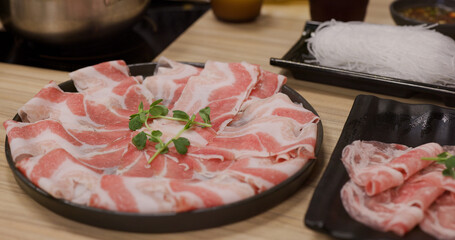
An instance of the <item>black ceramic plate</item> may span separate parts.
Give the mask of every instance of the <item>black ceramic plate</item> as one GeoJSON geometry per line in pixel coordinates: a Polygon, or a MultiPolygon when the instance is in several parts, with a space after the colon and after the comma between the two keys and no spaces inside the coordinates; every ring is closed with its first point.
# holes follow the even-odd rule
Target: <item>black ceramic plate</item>
{"type": "MultiPolygon", "coordinates": [[[[56,213],[73,220],[94,226],[124,231],[157,233],[186,231],[214,227],[242,220],[251,217],[264,211],[280,203],[299,189],[304,181],[309,175],[317,160],[312,159],[303,167],[292,176],[283,182],[272,188],[262,193],[241,201],[226,205],[187,212],[178,213],[156,214],[145,214],[129,213],[110,211],[76,204],[53,197],[43,190],[36,186],[30,181],[16,168],[12,158],[7,137],[5,143],[5,151],[8,163],[12,171],[17,182],[22,189],[37,202],[56,213]]],[[[156,65],[152,63],[131,65],[130,68],[132,75],[139,75],[148,76],[153,74],[156,65]]],[[[304,107],[316,114],[317,114],[310,104],[301,96],[291,88],[283,85],[282,92],[286,94],[295,102],[302,103],[304,107]]],[[[320,121],[318,125],[316,148],[315,149],[316,157],[322,143],[322,125],[320,121]]],[[[58,85],[65,91],[75,92],[76,90],[71,80],[58,85]]],[[[13,120],[20,121],[20,117],[16,115],[13,120]]]]}
{"type": "Polygon", "coordinates": [[[390,143],[398,143],[413,147],[429,142],[436,142],[442,145],[455,145],[455,136],[453,132],[455,128],[455,110],[431,105],[414,105],[402,103],[396,101],[383,99],[368,95],[359,95],[355,100],[338,142],[332,154],[328,165],[315,191],[304,220],[306,225],[313,229],[324,232],[341,239],[367,239],[371,240],[388,239],[433,239],[417,227],[402,238],[392,233],[386,233],[374,230],[356,221],[349,216],[342,205],[340,197],[341,187],[350,179],[340,159],[343,148],[356,140],[372,140],[390,143]]]}
{"type": "Polygon", "coordinates": [[[455,106],[455,87],[448,87],[394,78],[352,71],[336,68],[322,66],[316,63],[309,63],[308,60],[316,60],[308,51],[306,40],[310,38],[313,33],[320,23],[309,21],[306,24],[301,37],[297,42],[281,59],[275,58],[270,58],[270,64],[289,69],[295,78],[308,81],[355,89],[377,93],[399,97],[409,98],[416,94],[421,93],[430,95],[440,97],[447,106],[455,106]]]}

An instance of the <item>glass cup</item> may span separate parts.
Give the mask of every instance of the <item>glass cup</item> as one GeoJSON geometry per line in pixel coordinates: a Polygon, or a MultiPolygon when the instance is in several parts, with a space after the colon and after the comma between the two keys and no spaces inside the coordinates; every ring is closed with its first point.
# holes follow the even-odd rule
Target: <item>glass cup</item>
{"type": "Polygon", "coordinates": [[[310,0],[310,12],[312,20],[321,22],[326,21],[333,19],[340,21],[363,21],[365,17],[367,7],[369,0],[310,0]]]}

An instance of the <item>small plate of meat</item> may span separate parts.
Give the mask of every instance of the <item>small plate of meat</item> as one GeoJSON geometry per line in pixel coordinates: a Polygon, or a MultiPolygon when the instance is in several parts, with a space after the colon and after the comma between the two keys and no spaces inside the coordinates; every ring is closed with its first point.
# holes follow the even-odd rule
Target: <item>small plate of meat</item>
{"type": "Polygon", "coordinates": [[[441,171],[442,164],[421,160],[425,151],[434,156],[445,150],[454,153],[449,146],[455,144],[455,136],[452,131],[455,127],[455,110],[426,104],[408,104],[368,95],[359,95],[356,99],[328,165],[315,191],[304,220],[306,226],[341,239],[434,239],[433,236],[422,230],[422,222],[427,219],[428,209],[436,209],[436,204],[443,205],[446,189],[433,187],[437,181],[454,182],[452,178],[442,176],[441,171]],[[418,197],[430,197],[418,192],[416,186],[421,186],[425,182],[419,180],[435,176],[428,188],[434,195],[426,202],[418,197]],[[413,210],[414,222],[398,222],[410,216],[404,217],[406,210],[413,210]],[[402,160],[417,152],[417,159],[406,166],[402,160]],[[392,161],[400,162],[399,168],[392,169],[392,161]],[[366,183],[368,179],[380,180],[378,184],[373,181],[366,183]],[[370,165],[363,164],[367,158],[370,165]],[[389,174],[381,179],[384,173],[389,174]],[[415,200],[407,197],[414,196],[415,200]]]}

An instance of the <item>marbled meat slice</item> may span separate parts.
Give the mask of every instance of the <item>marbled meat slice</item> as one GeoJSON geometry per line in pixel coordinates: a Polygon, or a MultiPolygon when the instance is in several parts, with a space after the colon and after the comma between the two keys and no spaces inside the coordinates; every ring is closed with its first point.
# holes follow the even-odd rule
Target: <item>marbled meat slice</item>
{"type": "MultiPolygon", "coordinates": [[[[218,133],[212,128],[202,128],[196,126],[184,132],[181,136],[186,138],[190,141],[192,146],[197,146],[202,147],[208,144],[218,133]]],[[[156,119],[149,125],[150,129],[154,130],[158,130],[162,132],[162,137],[163,141],[168,141],[178,134],[184,126],[184,123],[176,121],[164,119],[156,119]]],[[[169,115],[173,115],[170,112],[169,115]]]]}
{"type": "Polygon", "coordinates": [[[162,104],[166,106],[170,109],[172,109],[175,103],[180,97],[184,88],[190,77],[199,75],[202,69],[188,64],[179,63],[163,57],[158,60],[157,68],[154,75],[145,78],[143,83],[156,99],[163,99],[162,104]]]}
{"type": "Polygon", "coordinates": [[[241,158],[235,161],[226,169],[225,173],[239,180],[239,181],[247,183],[255,189],[256,194],[263,192],[279,184],[293,175],[306,164],[308,163],[309,158],[303,154],[301,154],[297,151],[281,154],[279,158],[271,157],[249,157],[241,158]]]}
{"type": "Polygon", "coordinates": [[[228,126],[240,126],[246,124],[254,119],[261,118],[267,116],[278,116],[290,118],[295,120],[301,124],[311,123],[315,123],[319,122],[319,117],[310,111],[306,109],[300,104],[293,103],[290,98],[286,95],[282,93],[277,93],[269,97],[261,99],[257,98],[251,100],[246,104],[242,105],[242,110],[237,114],[233,120],[228,126]]]}
{"type": "Polygon", "coordinates": [[[439,181],[441,174],[440,168],[435,166],[414,175],[398,187],[390,189],[373,196],[368,196],[364,189],[356,184],[352,181],[348,181],[343,187],[341,191],[341,198],[344,208],[352,218],[375,229],[386,232],[391,231],[401,236],[408,232],[421,222],[424,218],[424,212],[445,190],[442,185],[434,183],[439,181]]]}
{"type": "Polygon", "coordinates": [[[231,160],[249,156],[258,157],[263,157],[278,156],[296,149],[307,153],[309,158],[314,157],[314,148],[316,143],[317,125],[314,123],[309,123],[302,125],[292,119],[276,116],[269,116],[252,120],[247,124],[237,127],[227,127],[219,134],[206,146],[202,148],[196,148],[190,147],[189,155],[205,158],[205,156],[219,155],[222,159],[231,160]]]}
{"type": "Polygon", "coordinates": [[[125,62],[120,60],[101,63],[96,65],[83,68],[70,73],[70,76],[74,83],[78,91],[86,96],[86,101],[91,101],[100,105],[106,105],[103,107],[112,108],[125,111],[124,115],[128,116],[136,111],[139,104],[141,101],[146,106],[152,102],[154,97],[150,91],[142,84],[143,80],[141,76],[130,76],[129,69],[125,62]]]}
{"type": "Polygon", "coordinates": [[[260,73],[258,77],[258,81],[253,89],[250,94],[248,100],[255,99],[262,99],[270,97],[279,92],[282,86],[286,83],[287,79],[284,75],[277,74],[264,70],[261,67],[260,72],[260,73]]]}
{"type": "Polygon", "coordinates": [[[409,148],[405,146],[397,144],[389,144],[372,141],[355,141],[344,148],[342,155],[342,160],[352,180],[360,186],[365,187],[365,192],[370,196],[374,195],[386,190],[400,185],[411,176],[420,170],[431,164],[431,161],[420,160],[424,157],[432,157],[444,151],[438,143],[429,143],[413,148],[409,148]]]}
{"type": "Polygon", "coordinates": [[[204,148],[190,147],[189,155],[205,158],[225,160],[231,160],[249,156],[258,157],[268,157],[273,156],[277,157],[281,154],[296,149],[300,149],[300,151],[310,153],[309,158],[313,157],[317,131],[316,123],[320,120],[317,116],[300,105],[292,102],[287,95],[279,93],[264,99],[254,99],[242,112],[238,113],[231,123],[206,146],[204,148]]]}
{"type": "Polygon", "coordinates": [[[27,157],[38,157],[48,153],[56,149],[63,149],[72,155],[76,159],[91,167],[111,171],[110,168],[115,168],[121,163],[123,155],[131,141],[132,132],[128,132],[124,137],[98,145],[87,144],[77,139],[57,121],[53,120],[44,120],[33,123],[27,123],[17,122],[9,120],[4,123],[4,127],[6,128],[12,156],[15,162],[27,157]]]}
{"type": "Polygon", "coordinates": [[[236,179],[225,175],[216,177],[206,181],[195,180],[183,181],[161,178],[148,178],[128,177],[112,175],[106,175],[101,178],[101,183],[92,196],[91,195],[90,206],[119,211],[148,213],[179,212],[211,207],[227,204],[241,200],[254,195],[254,191],[250,185],[241,182],[236,179]]]}
{"type": "Polygon", "coordinates": [[[35,122],[41,120],[49,119],[58,120],[68,128],[79,129],[86,129],[101,128],[107,126],[114,128],[119,125],[127,123],[127,118],[129,113],[123,113],[121,109],[110,108],[104,105],[91,101],[87,101],[85,95],[78,93],[64,92],[57,86],[55,82],[51,82],[23,106],[19,109],[18,114],[24,122],[35,122]]]}
{"type": "Polygon", "coordinates": [[[70,154],[63,149],[54,149],[42,155],[24,158],[17,162],[16,167],[36,185],[47,192],[54,197],[72,201],[72,202],[87,205],[93,192],[99,183],[101,172],[83,165],[70,154]]]}
{"type": "Polygon", "coordinates": [[[133,146],[130,146],[128,150],[123,157],[122,161],[117,170],[116,174],[125,176],[138,177],[160,177],[172,179],[193,179],[192,161],[184,155],[178,154],[175,149],[171,147],[169,153],[158,155],[149,165],[148,160],[155,154],[156,150],[154,146],[149,145],[145,150],[139,150],[133,146]]]}
{"type": "Polygon", "coordinates": [[[253,88],[257,83],[260,70],[258,66],[244,62],[240,63],[227,63],[207,61],[205,67],[199,75],[190,78],[181,95],[175,104],[173,110],[182,110],[190,115],[197,114],[199,110],[208,106],[211,110],[211,114],[212,128],[217,132],[222,131],[227,124],[232,120],[239,110],[241,105],[248,97],[253,88]]]}
{"type": "Polygon", "coordinates": [[[455,239],[455,193],[451,192],[446,192],[441,196],[434,202],[432,206],[425,211],[425,216],[423,220],[419,225],[422,230],[438,239],[449,240],[455,239]]]}
{"type": "Polygon", "coordinates": [[[83,94],[77,93],[65,93],[59,88],[55,82],[52,81],[45,86],[30,100],[18,110],[18,114],[21,118],[23,122],[34,122],[50,118],[55,119],[62,119],[61,121],[77,126],[80,125],[91,125],[95,126],[97,124],[86,118],[87,116],[86,110],[84,104],[84,98],[83,94]],[[84,123],[86,124],[81,124],[80,122],[84,123]]]}
{"type": "MultiPolygon", "coordinates": [[[[271,116],[253,120],[244,126],[232,128],[228,127],[215,138],[206,147],[200,147],[190,146],[188,154],[183,156],[176,153],[172,147],[169,154],[161,155],[154,159],[149,168],[144,168],[147,164],[147,160],[154,154],[155,150],[153,146],[148,145],[147,151],[142,151],[131,149],[132,154],[136,156],[132,162],[126,161],[129,157],[125,157],[119,170],[123,175],[148,177],[158,175],[173,178],[192,178],[195,166],[197,174],[205,176],[210,176],[214,173],[229,167],[233,167],[231,161],[238,161],[242,158],[252,157],[251,161],[256,158],[258,162],[262,162],[261,157],[265,158],[270,157],[276,161],[289,160],[288,154],[292,152],[294,155],[298,155],[306,161],[311,158],[314,158],[314,148],[316,143],[317,125],[314,123],[309,123],[302,125],[292,119],[276,116],[271,116]],[[209,167],[216,163],[216,169],[209,167]]],[[[300,168],[294,168],[295,171],[300,168]]]]}

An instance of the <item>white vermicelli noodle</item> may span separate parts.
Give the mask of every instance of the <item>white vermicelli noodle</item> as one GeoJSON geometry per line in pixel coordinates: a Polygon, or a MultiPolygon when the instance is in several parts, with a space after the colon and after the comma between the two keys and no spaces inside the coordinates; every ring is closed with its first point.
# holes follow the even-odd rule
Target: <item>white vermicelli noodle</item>
{"type": "Polygon", "coordinates": [[[370,24],[361,22],[340,22],[332,20],[321,24],[308,40],[308,49],[320,65],[373,74],[428,83],[446,85],[455,85],[455,40],[430,29],[431,26],[399,26],[370,24]]]}

